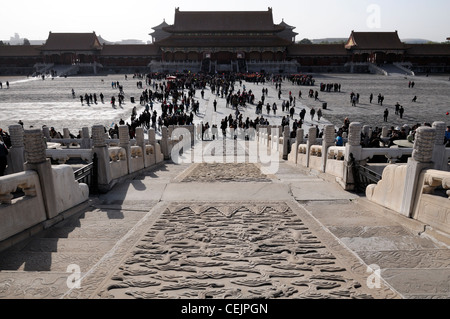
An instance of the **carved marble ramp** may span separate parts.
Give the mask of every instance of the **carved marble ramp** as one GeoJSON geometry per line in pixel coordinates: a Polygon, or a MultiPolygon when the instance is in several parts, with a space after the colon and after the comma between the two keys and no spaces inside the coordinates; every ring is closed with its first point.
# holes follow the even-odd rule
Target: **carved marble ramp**
{"type": "MultiPolygon", "coordinates": [[[[135,208],[131,211],[114,208],[100,208],[90,207],[79,213],[35,236],[1,253],[0,264],[0,298],[17,299],[55,299],[63,297],[69,288],[67,281],[72,272],[78,270],[81,274],[85,274],[103,259],[105,255],[113,249],[119,239],[126,235],[138,221],[146,215],[148,208],[144,211],[135,208]],[[73,264],[80,268],[75,269],[73,264]]],[[[147,207],[152,204],[147,201],[147,207]]]]}
{"type": "MultiPolygon", "coordinates": [[[[307,214],[294,202],[266,202],[226,203],[188,202],[166,204],[159,213],[155,211],[148,220],[144,219],[134,233],[135,243],[120,262],[110,263],[108,259],[86,278],[81,290],[73,290],[66,294],[67,298],[175,298],[241,298],[245,299],[260,298],[395,298],[399,296],[384,285],[378,289],[368,289],[366,267],[307,214]]],[[[112,255],[110,260],[118,260],[112,255]]]]}
{"type": "Polygon", "coordinates": [[[400,222],[402,217],[393,220],[393,215],[383,215],[371,209],[371,205],[367,206],[368,202],[360,200],[355,202],[335,201],[309,202],[303,205],[305,209],[363,261],[368,265],[372,265],[380,270],[380,277],[404,298],[409,299],[450,299],[449,291],[450,275],[450,251],[447,246],[422,234],[424,230],[422,225],[417,225],[417,228],[407,226],[411,221],[400,222]]]}

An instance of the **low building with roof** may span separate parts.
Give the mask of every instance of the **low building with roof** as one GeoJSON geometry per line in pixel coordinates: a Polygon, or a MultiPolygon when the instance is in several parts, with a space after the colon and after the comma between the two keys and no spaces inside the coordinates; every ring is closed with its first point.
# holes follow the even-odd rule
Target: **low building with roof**
{"type": "Polygon", "coordinates": [[[329,44],[302,44],[294,42],[297,35],[296,28],[283,21],[277,25],[274,21],[272,7],[265,11],[182,11],[176,7],[172,26],[165,21],[151,29],[152,44],[114,44],[103,39],[94,32],[86,33],[58,33],[50,32],[47,41],[42,46],[8,45],[0,45],[0,73],[30,69],[37,65],[58,65],[95,64],[96,68],[104,71],[143,72],[182,72],[186,71],[211,73],[220,72],[242,72],[293,73],[302,70],[336,72],[349,72],[368,69],[353,67],[356,65],[406,63],[420,72],[450,72],[450,44],[406,44],[401,41],[398,32],[352,32],[345,43],[329,44]]]}

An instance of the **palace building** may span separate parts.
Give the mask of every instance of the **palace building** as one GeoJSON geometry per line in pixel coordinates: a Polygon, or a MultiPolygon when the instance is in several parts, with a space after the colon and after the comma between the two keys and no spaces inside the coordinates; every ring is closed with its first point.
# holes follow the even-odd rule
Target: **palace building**
{"type": "Polygon", "coordinates": [[[224,72],[255,72],[278,73],[317,72],[351,72],[357,70],[364,72],[369,71],[368,64],[379,65],[398,63],[408,66],[418,72],[450,72],[450,44],[406,44],[401,41],[397,32],[360,32],[352,31],[346,43],[328,44],[304,44],[296,43],[297,32],[294,27],[285,22],[275,23],[271,7],[264,11],[182,11],[176,7],[173,25],[164,21],[159,25],[152,28],[152,44],[110,44],[94,33],[51,33],[43,46],[7,45],[0,46],[0,74],[29,74],[53,66],[73,66],[78,73],[101,72],[201,72],[209,73],[224,72]]]}

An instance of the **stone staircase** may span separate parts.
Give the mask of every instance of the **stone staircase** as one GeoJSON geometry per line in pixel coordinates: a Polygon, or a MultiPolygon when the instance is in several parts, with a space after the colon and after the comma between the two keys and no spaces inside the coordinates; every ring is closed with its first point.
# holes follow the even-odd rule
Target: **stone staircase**
{"type": "Polygon", "coordinates": [[[24,242],[3,253],[0,262],[0,298],[29,299],[53,299],[60,298],[73,287],[67,280],[81,277],[94,267],[135,225],[141,218],[147,214],[148,209],[129,209],[116,205],[102,206],[93,205],[59,223],[24,242]],[[9,283],[14,283],[12,287],[9,283]]]}
{"type": "Polygon", "coordinates": [[[386,72],[388,76],[408,76],[412,75],[410,71],[398,65],[394,64],[384,64],[384,65],[377,66],[386,72]]]}

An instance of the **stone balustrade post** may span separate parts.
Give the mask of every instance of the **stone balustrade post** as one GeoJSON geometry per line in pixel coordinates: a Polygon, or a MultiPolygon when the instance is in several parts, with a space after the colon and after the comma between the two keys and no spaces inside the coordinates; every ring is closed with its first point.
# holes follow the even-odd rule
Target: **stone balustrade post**
{"type": "Polygon", "coordinates": [[[70,132],[68,128],[63,128],[63,138],[66,139],[70,139],[70,132]]]}
{"type": "Polygon", "coordinates": [[[387,138],[389,133],[389,127],[383,126],[382,129],[381,137],[383,138],[387,138]]]}
{"type": "MultiPolygon", "coordinates": [[[[195,130],[194,132],[195,127],[192,125],[188,125],[190,126],[187,126],[188,131],[189,130],[191,137],[191,147],[194,147],[195,143],[195,130]]],[[[218,139],[218,136],[215,136],[216,140],[218,139]]]]}
{"type": "Polygon", "coordinates": [[[268,125],[265,126],[267,130],[266,139],[267,137],[266,144],[267,148],[270,148],[271,144],[270,145],[272,138],[272,127],[268,125]]]}
{"type": "Polygon", "coordinates": [[[283,127],[281,126],[275,126],[276,137],[273,141],[272,146],[275,142],[275,148],[278,152],[279,151],[281,147],[280,146],[280,139],[283,135],[283,127]]]}
{"type": "Polygon", "coordinates": [[[296,135],[296,139],[295,152],[295,164],[299,163],[298,162],[298,159],[299,147],[304,141],[304,130],[300,128],[301,129],[297,129],[296,135]]]}
{"type": "Polygon", "coordinates": [[[51,219],[58,214],[55,196],[55,190],[52,167],[50,160],[46,158],[46,146],[43,133],[40,129],[36,129],[32,130],[24,130],[24,144],[26,161],[24,166],[25,170],[31,170],[36,171],[39,177],[47,219],[51,219]]]}
{"type": "Polygon", "coordinates": [[[286,125],[284,128],[283,141],[283,159],[286,160],[288,159],[288,151],[290,139],[290,129],[289,125],[286,125]]]}
{"type": "Polygon", "coordinates": [[[164,157],[164,160],[168,160],[170,159],[169,146],[169,141],[168,128],[164,126],[165,127],[162,127],[161,149],[162,152],[164,157]]]}
{"type": "Polygon", "coordinates": [[[98,178],[98,190],[103,193],[108,191],[110,188],[110,184],[112,180],[111,168],[110,163],[110,157],[106,140],[104,132],[104,127],[101,125],[95,125],[92,127],[93,145],[93,151],[97,156],[98,178]]]}
{"type": "Polygon", "coordinates": [[[434,163],[432,162],[433,156],[433,150],[435,146],[436,138],[436,129],[428,127],[419,127],[416,132],[413,150],[412,157],[408,159],[404,190],[400,212],[403,215],[407,217],[412,217],[413,210],[416,197],[417,190],[419,186],[418,182],[420,174],[424,169],[430,169],[434,167],[434,163]]]}
{"type": "Polygon", "coordinates": [[[433,151],[432,160],[434,163],[434,169],[439,170],[448,171],[448,160],[446,156],[445,136],[446,126],[446,122],[434,122],[432,126],[435,129],[436,133],[435,145],[433,151]]]}
{"type": "Polygon", "coordinates": [[[317,138],[317,128],[315,127],[310,127],[308,131],[308,137],[306,155],[306,167],[308,167],[309,169],[310,157],[311,147],[316,144],[317,138]]]}
{"type": "Polygon", "coordinates": [[[24,131],[22,125],[16,124],[18,125],[13,125],[9,126],[9,131],[11,139],[11,148],[9,149],[8,160],[8,169],[7,167],[8,174],[12,174],[24,171],[25,156],[24,139],[24,131]]]}
{"type": "Polygon", "coordinates": [[[353,165],[352,160],[354,159],[357,164],[361,159],[362,150],[361,143],[361,137],[362,125],[357,122],[352,122],[349,127],[348,141],[345,146],[346,150],[345,152],[344,165],[344,178],[343,180],[346,190],[355,190],[355,179],[353,175],[353,165]]]}
{"type": "Polygon", "coordinates": [[[155,129],[152,128],[148,130],[148,144],[153,146],[154,148],[153,156],[154,158],[153,163],[156,163],[157,159],[157,155],[156,154],[157,150],[156,145],[157,143],[156,138],[156,134],[155,129]]]}
{"type": "Polygon", "coordinates": [[[129,129],[127,125],[123,125],[119,126],[119,147],[124,148],[126,152],[127,165],[128,169],[128,174],[132,173],[131,172],[130,170],[131,166],[131,149],[130,140],[129,129]]]}
{"type": "Polygon", "coordinates": [[[49,127],[45,126],[42,129],[43,134],[44,136],[47,140],[48,142],[51,138],[50,135],[50,131],[49,127]]]}
{"type": "Polygon", "coordinates": [[[80,148],[83,149],[90,149],[91,147],[91,141],[89,132],[89,128],[87,127],[83,127],[82,130],[81,135],[81,139],[82,137],[80,148]]]}
{"type": "Polygon", "coordinates": [[[146,146],[144,134],[144,129],[141,127],[137,127],[135,130],[136,145],[140,147],[141,147],[142,152],[143,156],[144,167],[146,167],[145,164],[145,160],[146,152],[145,148],[146,146]]]}
{"type": "Polygon", "coordinates": [[[334,146],[335,144],[335,129],[333,125],[325,125],[324,130],[324,132],[322,144],[322,172],[326,173],[326,164],[328,157],[327,155],[329,147],[334,146]]]}

